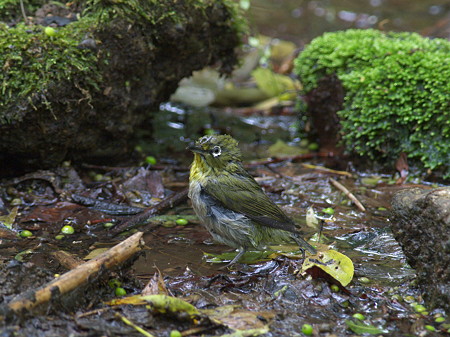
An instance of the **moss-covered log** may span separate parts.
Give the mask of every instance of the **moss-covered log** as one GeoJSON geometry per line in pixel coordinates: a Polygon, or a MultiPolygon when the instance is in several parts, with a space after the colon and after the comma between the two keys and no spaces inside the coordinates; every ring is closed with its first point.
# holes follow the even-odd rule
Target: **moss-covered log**
{"type": "Polygon", "coordinates": [[[344,144],[347,151],[381,162],[388,162],[391,166],[403,151],[422,169],[441,170],[445,178],[450,178],[450,164],[448,160],[450,151],[450,66],[450,43],[442,39],[428,39],[413,33],[385,33],[374,30],[349,30],[341,32],[328,33],[312,41],[299,56],[296,62],[296,71],[304,85],[308,113],[316,126],[324,145],[335,144],[340,141],[344,144]]]}
{"type": "Polygon", "coordinates": [[[234,3],[230,0],[193,0],[189,1],[165,0],[138,0],[126,1],[104,0],[92,0],[85,2],[71,2],[80,14],[80,19],[63,27],[58,27],[55,34],[51,31],[46,32],[43,26],[19,24],[11,27],[0,23],[0,79],[2,99],[0,103],[0,174],[29,170],[57,165],[63,160],[94,160],[119,158],[129,152],[130,145],[129,140],[136,126],[144,120],[146,113],[155,108],[174,91],[180,79],[207,65],[219,65],[224,72],[228,72],[236,62],[235,48],[239,45],[243,26],[234,3]]]}

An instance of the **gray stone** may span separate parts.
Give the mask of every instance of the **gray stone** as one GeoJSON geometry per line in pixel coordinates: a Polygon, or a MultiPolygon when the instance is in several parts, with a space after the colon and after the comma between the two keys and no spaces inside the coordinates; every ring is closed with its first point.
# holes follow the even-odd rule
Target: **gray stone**
{"type": "Polygon", "coordinates": [[[442,307],[450,311],[450,187],[443,187],[434,189],[411,188],[400,191],[395,194],[392,203],[392,230],[396,239],[401,245],[410,265],[416,269],[419,283],[423,291],[425,300],[430,308],[442,307]]]}

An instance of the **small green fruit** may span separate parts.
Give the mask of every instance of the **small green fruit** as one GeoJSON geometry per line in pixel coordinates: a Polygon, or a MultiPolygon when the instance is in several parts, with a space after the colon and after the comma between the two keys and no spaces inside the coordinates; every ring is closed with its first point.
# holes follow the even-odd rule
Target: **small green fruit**
{"type": "Polygon", "coordinates": [[[422,305],[418,304],[414,306],[413,305],[414,310],[419,313],[422,313],[426,311],[426,308],[422,305]]]}
{"type": "Polygon", "coordinates": [[[426,325],[424,326],[426,330],[434,332],[436,330],[435,327],[434,327],[430,325],[426,325]]]}
{"type": "Polygon", "coordinates": [[[321,211],[326,214],[333,215],[335,212],[333,208],[329,207],[330,208],[326,208],[321,211]]]}
{"type": "Polygon", "coordinates": [[[49,26],[45,27],[44,31],[46,35],[52,37],[57,35],[57,31],[52,27],[49,26]]]}
{"type": "Polygon", "coordinates": [[[156,158],[153,156],[147,156],[145,159],[145,161],[146,163],[151,165],[155,165],[157,162],[156,158]]]}
{"type": "Polygon", "coordinates": [[[370,282],[369,278],[365,277],[361,277],[357,280],[360,280],[358,281],[364,284],[370,283],[370,282]]]}
{"type": "Polygon", "coordinates": [[[339,287],[335,284],[334,284],[330,286],[331,290],[331,291],[336,293],[339,292],[339,287]]]}
{"type": "Polygon", "coordinates": [[[182,335],[180,331],[176,330],[172,330],[170,333],[170,337],[182,337],[182,335]]]}
{"type": "Polygon", "coordinates": [[[177,225],[184,226],[188,224],[188,220],[183,218],[179,218],[181,219],[177,219],[176,222],[177,225]]]}
{"type": "Polygon", "coordinates": [[[441,323],[445,321],[445,317],[437,317],[435,320],[436,323],[441,323]]]}
{"type": "Polygon", "coordinates": [[[28,230],[24,230],[20,232],[20,236],[24,238],[30,237],[34,234],[30,231],[28,230]]]}
{"type": "Polygon", "coordinates": [[[365,318],[366,317],[362,314],[360,313],[356,313],[352,315],[353,318],[363,321],[365,318]]]}
{"type": "Polygon", "coordinates": [[[66,225],[62,227],[61,232],[62,233],[68,235],[74,234],[75,231],[73,227],[69,225],[66,225]]]}
{"type": "Polygon", "coordinates": [[[118,279],[110,279],[108,282],[108,286],[111,288],[116,288],[121,287],[122,284],[121,283],[118,279]]]}
{"type": "Polygon", "coordinates": [[[313,329],[312,325],[308,324],[303,324],[302,328],[302,332],[306,335],[308,335],[306,336],[312,335],[313,331],[313,329]]]}
{"type": "Polygon", "coordinates": [[[308,145],[308,149],[311,151],[315,151],[319,149],[319,145],[316,143],[311,143],[308,145]]]}
{"type": "Polygon", "coordinates": [[[117,287],[115,290],[115,295],[118,297],[125,296],[127,293],[125,289],[121,287],[117,287]]]}

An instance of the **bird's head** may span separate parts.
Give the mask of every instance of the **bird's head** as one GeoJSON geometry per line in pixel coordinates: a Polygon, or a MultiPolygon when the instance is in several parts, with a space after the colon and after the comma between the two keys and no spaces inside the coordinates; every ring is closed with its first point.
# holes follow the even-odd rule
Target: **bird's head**
{"type": "Polygon", "coordinates": [[[204,136],[188,147],[195,155],[194,163],[198,165],[205,165],[205,168],[216,170],[225,170],[230,169],[236,165],[241,163],[241,152],[238,146],[238,143],[235,139],[228,135],[212,135],[208,136],[204,136]]]}

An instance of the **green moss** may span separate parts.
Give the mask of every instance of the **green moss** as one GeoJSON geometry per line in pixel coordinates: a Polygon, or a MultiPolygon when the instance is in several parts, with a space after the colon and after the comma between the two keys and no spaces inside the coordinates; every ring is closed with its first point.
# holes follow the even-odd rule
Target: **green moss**
{"type": "Polygon", "coordinates": [[[81,21],[64,27],[59,28],[56,36],[50,37],[44,33],[44,27],[38,26],[28,26],[20,24],[12,28],[0,23],[0,62],[3,66],[3,70],[0,74],[0,92],[3,98],[0,102],[0,124],[9,123],[22,117],[20,110],[16,105],[35,104],[39,102],[44,104],[48,103],[47,95],[52,86],[73,81],[76,88],[87,95],[88,89],[96,89],[100,76],[96,66],[97,62],[95,54],[91,50],[77,48],[86,32],[86,26],[92,24],[86,21],[81,21]]]}
{"type": "MultiPolygon", "coordinates": [[[[186,14],[187,5],[183,2],[171,0],[88,0],[81,19],[64,27],[57,28],[57,36],[46,36],[43,26],[28,26],[21,24],[11,28],[0,22],[0,63],[3,67],[0,77],[0,92],[2,96],[0,103],[0,124],[9,123],[16,120],[20,120],[27,111],[26,106],[30,105],[37,109],[37,104],[44,104],[48,110],[52,112],[52,89],[66,86],[68,91],[77,91],[76,97],[81,100],[90,100],[93,93],[99,89],[103,74],[109,71],[104,66],[111,62],[111,51],[126,53],[131,62],[149,63],[153,60],[139,60],[145,53],[149,54],[167,40],[175,41],[183,36],[187,39],[194,35],[189,31],[193,13],[186,14]],[[101,52],[79,47],[80,42],[87,37],[94,37],[100,44],[101,52]],[[164,31],[165,41],[159,37],[164,31]]],[[[246,28],[237,6],[232,0],[224,0],[220,3],[215,0],[188,0],[197,11],[211,31],[216,26],[227,26],[231,33],[225,38],[230,39],[234,31],[235,37],[241,36],[246,28]]],[[[0,0],[0,9],[8,7],[20,11],[19,3],[15,0],[0,0]]],[[[112,71],[127,71],[130,65],[110,65],[116,68],[112,71]]],[[[205,49],[204,42],[192,38],[192,44],[198,43],[199,47],[193,50],[205,49]]],[[[40,0],[26,0],[25,5],[30,6],[40,0]]],[[[219,55],[218,58],[229,59],[229,55],[219,55]]]]}
{"type": "Polygon", "coordinates": [[[450,152],[450,75],[450,43],[442,39],[428,39],[413,33],[384,33],[374,30],[350,30],[342,32],[328,33],[312,41],[296,60],[296,70],[307,92],[316,87],[319,80],[327,75],[336,74],[341,81],[345,90],[343,109],[338,114],[342,128],[341,133],[343,142],[348,150],[373,159],[384,159],[395,160],[401,152],[406,152],[409,158],[421,162],[424,168],[435,169],[442,169],[446,178],[450,178],[450,165],[447,157],[450,152]]]}

